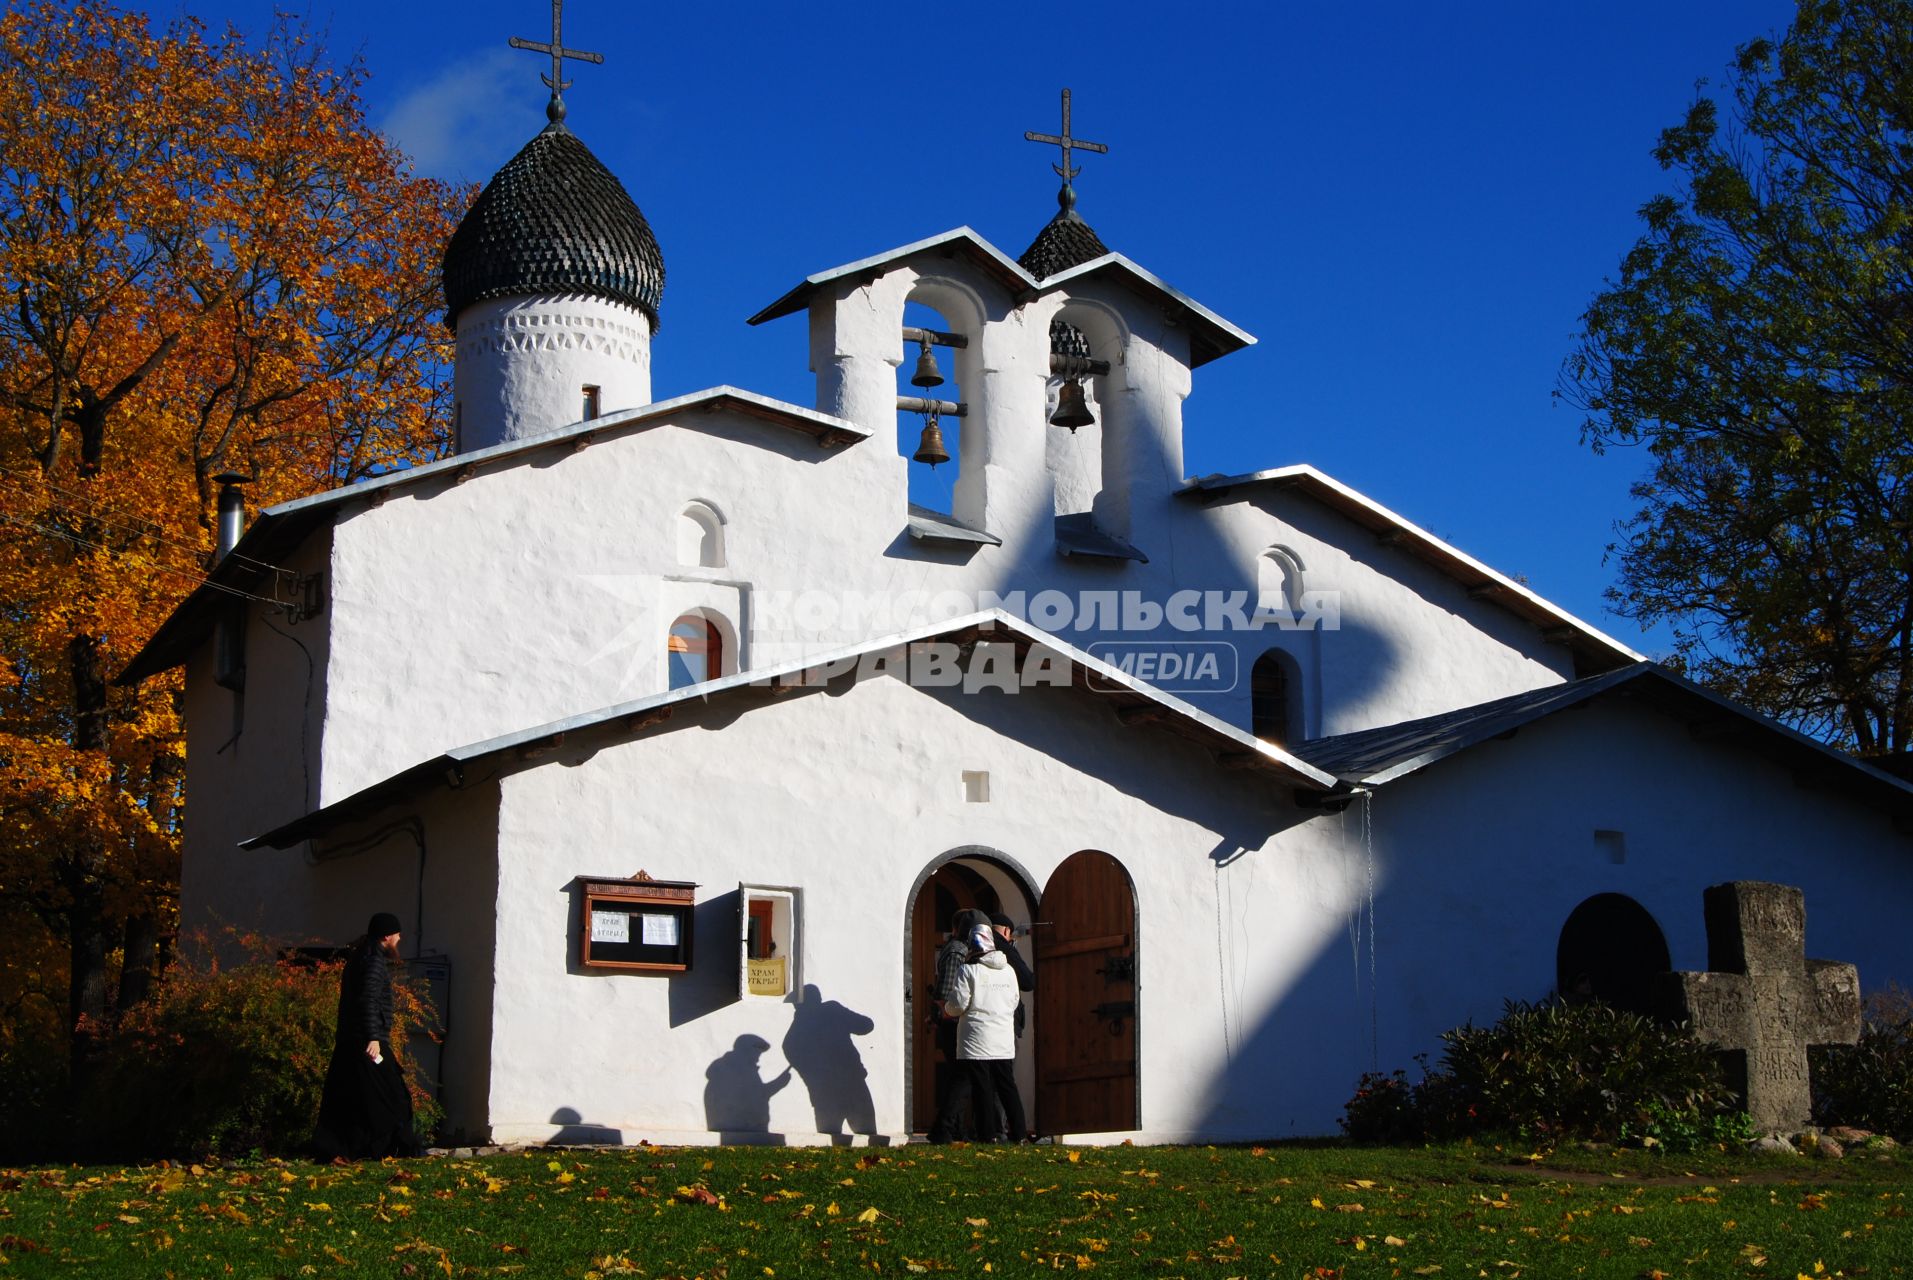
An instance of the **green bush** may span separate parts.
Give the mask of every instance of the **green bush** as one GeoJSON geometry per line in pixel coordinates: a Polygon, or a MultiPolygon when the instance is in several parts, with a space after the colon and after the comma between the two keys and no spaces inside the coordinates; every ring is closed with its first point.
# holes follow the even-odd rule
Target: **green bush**
{"type": "Polygon", "coordinates": [[[1845,1125],[1891,1135],[1901,1142],[1913,1142],[1913,994],[1895,985],[1867,997],[1860,1041],[1857,1045],[1816,1047],[1809,1052],[1816,1123],[1826,1126],[1845,1125]]]}
{"type": "Polygon", "coordinates": [[[1389,1073],[1369,1072],[1360,1077],[1355,1094],[1345,1106],[1345,1114],[1340,1123],[1349,1138],[1360,1143],[1386,1145],[1404,1145],[1424,1137],[1423,1121],[1415,1090],[1401,1069],[1389,1073]]]}
{"type": "Polygon", "coordinates": [[[1493,1027],[1464,1026],[1442,1034],[1446,1048],[1440,1070],[1427,1070],[1420,1085],[1409,1086],[1403,1073],[1365,1076],[1342,1124],[1352,1137],[1370,1141],[1410,1141],[1506,1132],[1544,1143],[1572,1137],[1611,1140],[1644,1140],[1673,1149],[1689,1149],[1703,1141],[1724,1141],[1742,1125],[1714,1053],[1681,1031],[1664,1029],[1648,1019],[1600,1004],[1527,1004],[1510,1001],[1493,1027]]]}
{"type": "MultiPolygon", "coordinates": [[[[333,1044],[341,964],[281,961],[258,939],[240,940],[248,960],[224,967],[207,947],[196,948],[197,958],[174,964],[151,999],[125,1014],[110,1041],[83,1115],[82,1140],[91,1151],[130,1156],[237,1154],[253,1150],[295,1154],[310,1143],[333,1044]]],[[[395,991],[400,1026],[395,1027],[395,1049],[411,1067],[415,1110],[423,1134],[435,1127],[439,1111],[421,1087],[412,1055],[403,1051],[405,1022],[418,1024],[424,1008],[416,993],[402,985],[395,991]]]]}

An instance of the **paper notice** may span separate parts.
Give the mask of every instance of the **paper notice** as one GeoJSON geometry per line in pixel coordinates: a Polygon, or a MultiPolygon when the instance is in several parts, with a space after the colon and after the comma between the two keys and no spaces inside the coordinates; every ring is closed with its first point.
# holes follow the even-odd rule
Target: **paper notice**
{"type": "Polygon", "coordinates": [[[630,939],[630,916],[626,913],[594,910],[591,917],[591,941],[595,943],[628,943],[630,939]]]}
{"type": "Polygon", "coordinates": [[[675,947],[679,945],[679,921],[677,915],[644,913],[641,917],[642,944],[646,946],[656,946],[675,947]]]}

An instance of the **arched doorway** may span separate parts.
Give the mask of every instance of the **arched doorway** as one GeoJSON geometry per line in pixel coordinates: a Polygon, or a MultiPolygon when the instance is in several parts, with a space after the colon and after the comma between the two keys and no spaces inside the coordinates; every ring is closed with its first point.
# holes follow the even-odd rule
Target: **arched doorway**
{"type": "Polygon", "coordinates": [[[1671,968],[1670,953],[1663,933],[1651,915],[1636,900],[1619,893],[1604,893],[1586,899],[1572,912],[1563,927],[1558,944],[1556,990],[1567,1001],[1595,999],[1614,1007],[1644,1014],[1652,1013],[1651,988],[1655,977],[1671,968]]]}
{"type": "Polygon", "coordinates": [[[1110,854],[1085,849],[1064,860],[1046,884],[1037,923],[1036,1103],[1033,1121],[1039,1132],[1050,1134],[1111,1132],[1138,1129],[1136,900],[1132,883],[1124,867],[1110,854]]]}
{"type": "MultiPolygon", "coordinates": [[[[911,1131],[926,1132],[936,1118],[937,1103],[955,1060],[954,1026],[937,1017],[934,961],[956,912],[966,908],[1004,912],[1020,923],[1033,919],[1036,898],[1027,875],[1005,855],[980,846],[970,846],[946,853],[919,881],[910,906],[904,1010],[908,1036],[906,1096],[911,1131]]],[[[1035,1085],[1027,1036],[1019,1045],[1018,1077],[1027,1105],[1035,1085]]],[[[1030,957],[1026,938],[1024,955],[1030,957]]]]}

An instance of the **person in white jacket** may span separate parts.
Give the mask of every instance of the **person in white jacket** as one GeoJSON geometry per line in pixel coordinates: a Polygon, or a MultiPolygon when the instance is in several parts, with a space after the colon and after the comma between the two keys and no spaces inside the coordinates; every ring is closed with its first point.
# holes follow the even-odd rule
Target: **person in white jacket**
{"type": "Polygon", "coordinates": [[[958,967],[944,1011],[958,1018],[957,1057],[970,1086],[967,1092],[979,1101],[979,1117],[997,1117],[996,1099],[1002,1099],[1008,1132],[979,1132],[979,1141],[1022,1141],[1026,1135],[1025,1115],[1014,1082],[1015,1033],[1013,1020],[1022,995],[1015,973],[985,928],[981,947],[972,953],[974,958],[958,967]]]}

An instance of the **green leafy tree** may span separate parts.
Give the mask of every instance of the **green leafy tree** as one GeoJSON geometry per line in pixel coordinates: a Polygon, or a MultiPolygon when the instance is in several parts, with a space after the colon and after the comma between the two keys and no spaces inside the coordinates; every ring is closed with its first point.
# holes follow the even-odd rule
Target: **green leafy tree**
{"type": "Polygon", "coordinates": [[[1803,0],[1791,28],[1777,40],[1756,40],[1739,49],[1722,102],[1704,95],[1661,138],[1654,155],[1680,183],[1642,209],[1645,232],[1583,317],[1579,348],[1564,364],[1561,395],[1587,411],[1581,435],[1592,447],[1645,446],[1652,468],[1632,489],[1639,508],[1620,527],[1615,607],[1643,624],[1670,623],[1678,660],[1699,679],[1816,736],[1871,756],[1913,748],[1913,232],[1913,0],[1803,0]]]}

